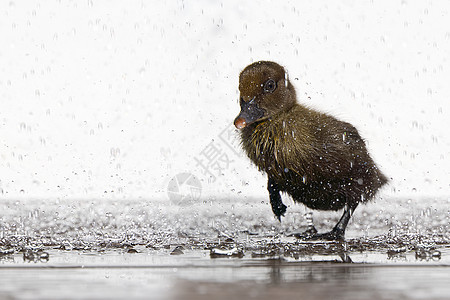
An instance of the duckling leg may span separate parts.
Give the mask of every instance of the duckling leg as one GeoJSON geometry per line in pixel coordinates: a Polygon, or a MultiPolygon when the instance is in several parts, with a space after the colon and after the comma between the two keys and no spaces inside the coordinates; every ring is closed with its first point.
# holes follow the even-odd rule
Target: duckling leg
{"type": "Polygon", "coordinates": [[[312,211],[308,208],[307,207],[307,211],[304,215],[307,225],[307,230],[302,233],[303,235],[312,236],[316,234],[317,234],[317,230],[314,225],[312,211]]]}
{"type": "Polygon", "coordinates": [[[359,203],[355,203],[351,205],[347,203],[344,208],[344,212],[342,216],[338,222],[330,232],[322,233],[308,234],[308,232],[300,234],[294,234],[297,238],[305,240],[327,240],[331,241],[336,240],[344,240],[346,228],[351,217],[358,204],[359,203]]]}
{"type": "Polygon", "coordinates": [[[272,210],[278,220],[281,222],[281,216],[284,216],[287,207],[282,203],[282,201],[279,188],[278,186],[273,179],[269,177],[268,180],[268,186],[267,188],[269,192],[270,201],[272,208],[272,210]]]}

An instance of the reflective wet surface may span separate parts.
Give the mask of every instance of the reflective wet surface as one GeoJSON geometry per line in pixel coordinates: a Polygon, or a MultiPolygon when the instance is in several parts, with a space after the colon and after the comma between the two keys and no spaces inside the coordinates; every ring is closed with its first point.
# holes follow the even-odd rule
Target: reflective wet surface
{"type": "MultiPolygon", "coordinates": [[[[0,220],[0,299],[234,299],[251,298],[260,299],[289,298],[318,299],[447,299],[450,294],[449,276],[450,272],[449,212],[448,199],[426,199],[413,205],[406,199],[389,200],[391,211],[383,201],[362,207],[351,222],[345,242],[303,242],[291,236],[292,232],[300,231],[305,228],[304,208],[290,205],[288,216],[280,223],[272,218],[267,204],[253,199],[244,204],[227,201],[184,206],[154,201],[4,201],[0,204],[2,213],[0,220]]],[[[326,229],[334,224],[340,213],[314,213],[316,228],[326,229]]]]}

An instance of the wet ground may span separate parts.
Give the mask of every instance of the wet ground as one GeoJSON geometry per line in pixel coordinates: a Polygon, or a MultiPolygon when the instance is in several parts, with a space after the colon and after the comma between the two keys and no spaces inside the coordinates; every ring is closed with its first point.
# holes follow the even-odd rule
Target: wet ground
{"type": "MultiPolygon", "coordinates": [[[[448,198],[406,199],[384,199],[358,208],[349,226],[345,242],[303,242],[292,237],[290,233],[302,231],[306,225],[303,206],[289,203],[289,212],[280,224],[271,216],[269,204],[253,199],[243,202],[237,202],[230,199],[174,204],[167,200],[156,201],[56,200],[0,201],[0,299],[236,299],[249,298],[262,299],[285,298],[322,299],[450,299],[450,238],[449,221],[450,203],[448,198]]],[[[339,217],[339,213],[314,213],[314,221],[317,229],[330,229],[339,217]]]]}

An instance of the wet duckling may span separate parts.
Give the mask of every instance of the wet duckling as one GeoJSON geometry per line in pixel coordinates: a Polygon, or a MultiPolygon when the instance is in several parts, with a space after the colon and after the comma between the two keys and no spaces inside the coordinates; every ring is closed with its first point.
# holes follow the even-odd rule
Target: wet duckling
{"type": "Polygon", "coordinates": [[[298,235],[299,238],[311,239],[344,240],[345,230],[353,212],[359,203],[368,202],[383,185],[387,183],[387,179],[378,168],[368,153],[365,143],[354,126],[328,115],[309,108],[298,103],[295,90],[284,68],[277,63],[266,61],[259,61],[248,66],[240,73],[239,84],[241,111],[233,123],[239,129],[243,148],[247,155],[257,167],[268,175],[268,191],[273,212],[279,221],[286,211],[286,207],[282,202],[280,191],[289,194],[295,202],[300,202],[312,209],[323,210],[334,210],[345,209],[342,217],[330,232],[319,234],[313,227],[307,233],[298,235]]]}

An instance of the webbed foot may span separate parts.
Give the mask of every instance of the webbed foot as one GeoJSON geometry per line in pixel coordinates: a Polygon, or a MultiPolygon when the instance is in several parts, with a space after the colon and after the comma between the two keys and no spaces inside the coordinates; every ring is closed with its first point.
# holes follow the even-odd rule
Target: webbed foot
{"type": "Polygon", "coordinates": [[[335,228],[329,232],[323,233],[317,233],[317,230],[313,227],[314,231],[309,231],[308,229],[305,233],[294,234],[295,237],[302,240],[309,241],[321,240],[328,241],[343,241],[345,236],[344,232],[335,228]]]}
{"type": "Polygon", "coordinates": [[[290,234],[289,236],[293,236],[299,239],[306,240],[310,239],[311,238],[317,234],[317,229],[312,225],[310,226],[308,226],[307,230],[306,230],[303,232],[290,234]]]}
{"type": "Polygon", "coordinates": [[[284,216],[287,209],[287,206],[280,202],[276,206],[272,206],[272,209],[275,216],[278,220],[279,221],[281,222],[281,217],[284,216]]]}

